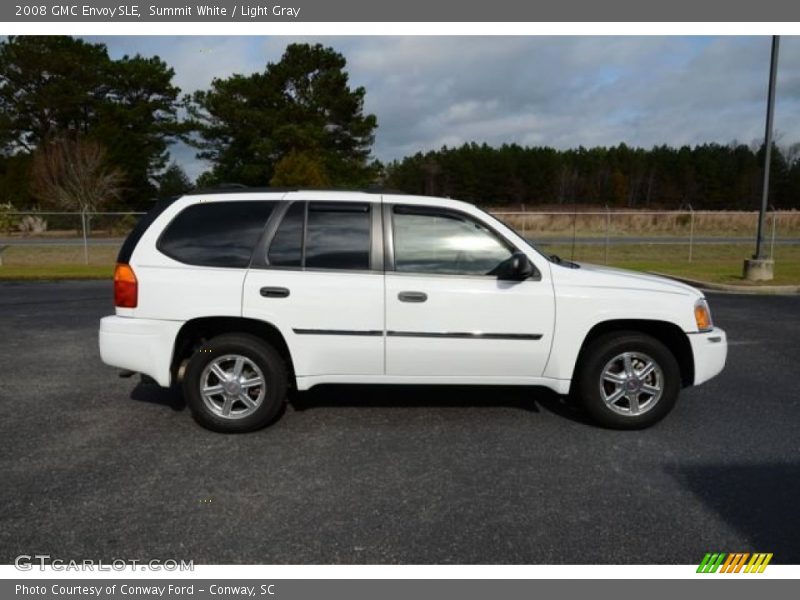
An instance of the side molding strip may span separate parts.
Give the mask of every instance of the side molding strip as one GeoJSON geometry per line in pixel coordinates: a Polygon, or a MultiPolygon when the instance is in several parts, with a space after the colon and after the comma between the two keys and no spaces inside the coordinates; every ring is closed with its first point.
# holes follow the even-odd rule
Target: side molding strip
{"type": "Polygon", "coordinates": [[[464,332],[421,332],[399,331],[388,331],[386,335],[394,337],[436,338],[471,339],[506,340],[539,340],[544,336],[541,334],[519,334],[464,332]]]}
{"type": "MultiPolygon", "coordinates": [[[[503,340],[522,340],[533,341],[540,340],[543,336],[542,334],[484,333],[462,332],[422,332],[400,331],[387,331],[386,335],[392,337],[429,338],[503,340]]],[[[383,336],[385,332],[378,330],[338,330],[293,328],[293,332],[298,335],[356,336],[383,336]]]]}
{"type": "Polygon", "coordinates": [[[384,332],[381,330],[340,330],[318,329],[309,329],[293,328],[293,333],[300,335],[320,335],[343,336],[383,336],[384,332]]]}

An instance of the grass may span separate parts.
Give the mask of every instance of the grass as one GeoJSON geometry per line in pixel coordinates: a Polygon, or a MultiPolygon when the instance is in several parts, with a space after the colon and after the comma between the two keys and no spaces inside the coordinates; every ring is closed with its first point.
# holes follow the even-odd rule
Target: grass
{"type": "Polygon", "coordinates": [[[2,253],[3,264],[0,268],[0,280],[37,280],[60,279],[109,279],[113,276],[114,264],[118,250],[117,246],[92,246],[89,250],[89,264],[84,264],[83,246],[68,246],[48,245],[46,246],[12,246],[2,253]]]}
{"type": "MultiPolygon", "coordinates": [[[[627,245],[609,246],[607,265],[642,271],[656,272],[716,283],[759,285],[746,282],[742,279],[742,261],[752,253],[752,246],[743,244],[697,245],[693,249],[693,260],[688,262],[688,246],[684,244],[633,244],[627,245]]],[[[85,266],[82,246],[43,246],[12,246],[2,254],[3,264],[0,268],[0,280],[85,279],[111,279],[113,268],[118,248],[114,246],[90,246],[89,264],[85,266]]],[[[777,245],[775,249],[775,279],[766,285],[800,285],[800,245],[777,245]]],[[[574,255],[570,244],[548,244],[544,242],[541,246],[546,252],[558,254],[564,258],[606,265],[606,251],[604,245],[576,245],[574,255]]]]}
{"type": "MultiPolygon", "coordinates": [[[[775,279],[762,284],[745,281],[742,276],[743,261],[750,256],[753,248],[749,245],[738,244],[698,245],[693,248],[692,262],[688,261],[688,246],[684,244],[634,244],[609,247],[607,265],[641,271],[656,272],[709,282],[746,285],[800,285],[800,245],[775,246],[775,279]]],[[[606,265],[605,247],[579,244],[575,246],[574,260],[606,265]]],[[[543,250],[570,259],[573,249],[568,245],[541,244],[543,250]]]]}
{"type": "Polygon", "coordinates": [[[55,264],[51,265],[6,265],[0,266],[0,280],[53,280],[76,279],[112,279],[114,269],[113,265],[76,265],[55,264]]]}
{"type": "MultiPolygon", "coordinates": [[[[693,218],[687,213],[650,213],[632,212],[603,214],[600,208],[600,214],[585,213],[539,214],[524,215],[508,214],[496,215],[502,220],[518,231],[539,239],[548,236],[571,236],[574,230],[578,237],[605,237],[607,228],[610,236],[681,236],[688,237],[693,227],[694,236],[737,237],[751,237],[755,234],[758,218],[758,212],[733,212],[721,211],[696,213],[693,218]]],[[[800,233],[800,211],[793,210],[767,214],[765,233],[770,238],[774,223],[776,237],[797,237],[800,233]]]]}

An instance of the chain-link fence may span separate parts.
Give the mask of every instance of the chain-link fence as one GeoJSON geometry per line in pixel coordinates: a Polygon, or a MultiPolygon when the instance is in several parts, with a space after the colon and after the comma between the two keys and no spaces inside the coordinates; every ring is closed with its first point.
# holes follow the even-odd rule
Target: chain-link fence
{"type": "MultiPolygon", "coordinates": [[[[697,211],[690,209],[673,211],[616,210],[524,212],[492,211],[494,215],[545,250],[554,249],[565,258],[609,263],[619,259],[632,260],[645,249],[648,257],[660,257],[667,261],[686,261],[719,256],[722,249],[741,252],[743,257],[754,247],[758,221],[758,211],[697,211]]],[[[766,215],[765,249],[773,258],[778,247],[789,245],[800,245],[800,211],[781,211],[771,210],[766,215]]]]}
{"type": "Polygon", "coordinates": [[[112,263],[120,245],[143,213],[139,212],[86,212],[18,211],[0,210],[0,263],[28,265],[52,263],[67,264],[75,263],[92,264],[103,264],[112,263]]]}
{"type": "MultiPolygon", "coordinates": [[[[612,210],[573,211],[490,211],[499,219],[545,250],[570,259],[610,263],[622,261],[635,261],[637,257],[646,256],[672,262],[701,260],[719,256],[722,248],[746,256],[754,245],[758,219],[757,211],[696,211],[689,209],[676,211],[612,210]]],[[[143,212],[49,212],[0,210],[0,263],[37,264],[52,262],[81,264],[111,264],[121,243],[143,212]]],[[[772,257],[780,247],[800,246],[800,211],[772,211],[767,214],[765,233],[765,249],[772,257]]]]}

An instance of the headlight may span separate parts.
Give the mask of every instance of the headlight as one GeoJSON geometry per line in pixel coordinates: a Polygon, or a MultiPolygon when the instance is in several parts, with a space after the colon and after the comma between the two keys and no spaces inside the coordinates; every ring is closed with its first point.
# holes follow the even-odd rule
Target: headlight
{"type": "Polygon", "coordinates": [[[701,298],[695,303],[694,312],[697,327],[699,331],[707,331],[713,329],[713,324],[709,307],[705,298],[701,298]]]}

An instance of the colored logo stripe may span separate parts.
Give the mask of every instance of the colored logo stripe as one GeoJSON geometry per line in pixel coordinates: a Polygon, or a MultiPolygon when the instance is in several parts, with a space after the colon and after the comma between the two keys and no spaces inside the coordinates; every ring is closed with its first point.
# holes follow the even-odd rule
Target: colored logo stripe
{"type": "Polygon", "coordinates": [[[720,573],[738,573],[741,569],[750,555],[749,553],[733,553],[728,555],[728,558],[722,566],[720,573]]]}
{"type": "Polygon", "coordinates": [[[760,554],[754,554],[744,571],[746,573],[763,573],[773,556],[773,553],[762,553],[760,554]]]}
{"type": "Polygon", "coordinates": [[[696,572],[701,573],[737,573],[741,572],[746,573],[763,573],[773,556],[773,553],[756,553],[752,554],[746,553],[706,553],[696,572]]]}
{"type": "Polygon", "coordinates": [[[697,570],[698,573],[715,573],[722,562],[726,558],[726,553],[707,553],[704,557],[697,570]]]}

